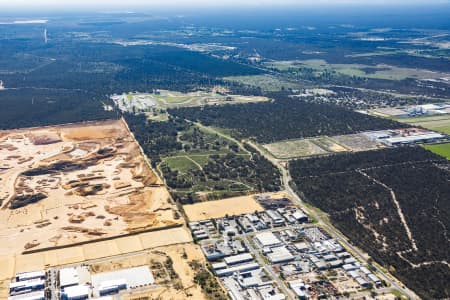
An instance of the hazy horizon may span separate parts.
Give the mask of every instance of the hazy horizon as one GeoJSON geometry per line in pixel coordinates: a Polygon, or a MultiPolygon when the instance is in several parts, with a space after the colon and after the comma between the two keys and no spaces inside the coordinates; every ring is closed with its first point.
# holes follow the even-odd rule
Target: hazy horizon
{"type": "Polygon", "coordinates": [[[214,2],[206,0],[154,0],[150,1],[140,0],[130,0],[125,3],[120,0],[98,0],[94,1],[86,0],[68,0],[63,2],[55,0],[37,0],[33,1],[27,0],[16,0],[12,1],[6,0],[0,0],[0,9],[16,10],[45,9],[106,9],[111,10],[122,9],[145,8],[194,8],[202,7],[206,8],[223,7],[283,7],[287,6],[294,7],[337,6],[404,6],[427,5],[450,5],[450,0],[393,0],[389,1],[385,0],[358,1],[354,0],[258,0],[225,0],[214,2]]]}

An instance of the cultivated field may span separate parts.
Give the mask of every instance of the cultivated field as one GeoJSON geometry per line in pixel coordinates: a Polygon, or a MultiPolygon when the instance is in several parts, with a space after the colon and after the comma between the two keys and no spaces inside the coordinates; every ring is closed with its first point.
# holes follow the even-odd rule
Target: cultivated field
{"type": "Polygon", "coordinates": [[[184,205],[183,208],[190,222],[191,221],[196,221],[209,219],[214,218],[222,218],[226,216],[238,215],[258,211],[262,211],[264,210],[258,202],[254,198],[254,196],[250,195],[248,196],[244,196],[212,201],[197,203],[196,204],[184,205]]]}
{"type": "MultiPolygon", "coordinates": [[[[170,197],[167,190],[149,167],[123,122],[118,120],[101,122],[4,131],[0,131],[0,256],[12,256],[26,251],[65,246],[145,231],[159,229],[169,226],[183,224],[175,206],[169,201],[170,197]]],[[[73,256],[85,256],[77,253],[73,256]]]]}

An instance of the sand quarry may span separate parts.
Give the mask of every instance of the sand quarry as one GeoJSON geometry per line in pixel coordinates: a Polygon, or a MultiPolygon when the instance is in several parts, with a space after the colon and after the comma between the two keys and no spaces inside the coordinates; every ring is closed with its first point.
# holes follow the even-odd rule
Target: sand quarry
{"type": "Polygon", "coordinates": [[[160,180],[149,167],[122,119],[107,121],[4,131],[0,132],[0,256],[12,256],[28,251],[64,246],[163,228],[184,223],[175,205],[171,203],[169,193],[160,180]]]}

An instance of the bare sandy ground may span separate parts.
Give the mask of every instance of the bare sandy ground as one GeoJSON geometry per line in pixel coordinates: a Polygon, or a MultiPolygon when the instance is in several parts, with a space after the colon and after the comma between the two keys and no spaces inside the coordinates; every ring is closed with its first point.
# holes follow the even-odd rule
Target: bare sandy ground
{"type": "MultiPolygon", "coordinates": [[[[25,251],[72,244],[164,227],[185,223],[178,215],[177,208],[170,200],[170,196],[167,190],[145,161],[137,145],[121,120],[107,121],[4,131],[0,132],[0,256],[13,256],[25,251]],[[37,195],[43,195],[43,199],[33,203],[21,202],[24,198],[28,199],[37,195]]],[[[84,254],[75,253],[66,260],[83,257],[84,254]]],[[[65,261],[61,253],[57,261],[65,261]]],[[[151,243],[145,240],[144,247],[151,243]]],[[[114,252],[115,248],[104,250],[114,252]]]]}
{"type": "Polygon", "coordinates": [[[192,237],[188,229],[184,226],[170,229],[164,229],[151,232],[139,233],[135,235],[113,239],[108,241],[94,242],[79,246],[74,246],[61,249],[40,252],[29,254],[23,254],[4,256],[0,256],[0,281],[13,277],[15,273],[38,270],[42,270],[47,267],[70,264],[79,263],[90,260],[137,252],[170,245],[192,243],[192,237]]]}
{"type": "Polygon", "coordinates": [[[248,196],[244,196],[225,199],[214,201],[203,202],[189,205],[184,205],[183,208],[190,222],[191,221],[196,221],[214,218],[221,218],[227,216],[238,215],[258,211],[262,211],[264,210],[259,203],[255,200],[253,195],[248,196]]]}

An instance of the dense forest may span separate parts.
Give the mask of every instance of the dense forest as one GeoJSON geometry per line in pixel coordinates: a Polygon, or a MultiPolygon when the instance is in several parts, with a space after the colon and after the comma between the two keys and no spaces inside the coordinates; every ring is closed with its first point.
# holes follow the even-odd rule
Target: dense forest
{"type": "MultiPolygon", "coordinates": [[[[102,119],[116,117],[116,112],[104,111],[104,104],[112,105],[108,95],[132,91],[151,91],[156,88],[180,91],[189,91],[225,83],[217,77],[225,76],[258,74],[262,72],[255,68],[179,48],[164,46],[141,46],[125,47],[117,44],[84,42],[62,39],[57,43],[44,45],[39,41],[23,39],[11,40],[7,43],[2,43],[2,52],[0,56],[0,77],[6,90],[0,90],[0,128],[4,129],[102,119]]],[[[238,84],[226,83],[234,92],[247,94],[259,91],[238,84]]]]}
{"type": "Polygon", "coordinates": [[[118,113],[105,110],[102,103],[96,99],[96,93],[74,90],[49,90],[45,89],[23,88],[25,89],[9,90],[0,91],[0,129],[6,129],[58,124],[84,121],[89,120],[96,120],[116,118],[118,113]]]}
{"type": "Polygon", "coordinates": [[[449,163],[438,156],[420,147],[405,147],[323,157],[292,161],[289,166],[295,188],[302,198],[328,213],[332,222],[353,241],[425,299],[434,299],[449,298],[450,292],[446,280],[450,275],[450,271],[446,265],[440,262],[450,260],[448,249],[450,244],[446,235],[450,225],[449,214],[441,213],[450,210],[450,175],[448,171],[449,163]],[[396,207],[395,199],[403,213],[413,241],[408,238],[407,232],[396,207]],[[391,191],[395,196],[394,200],[391,191]]]}
{"type": "Polygon", "coordinates": [[[238,138],[253,138],[262,143],[268,143],[281,140],[310,137],[324,135],[334,135],[349,134],[363,131],[405,127],[405,125],[394,121],[374,117],[362,114],[333,105],[308,103],[297,99],[292,99],[285,94],[270,94],[276,100],[272,102],[250,104],[219,106],[210,106],[199,108],[182,108],[169,110],[170,114],[186,119],[200,122],[206,125],[232,129],[233,135],[238,138]]]}

